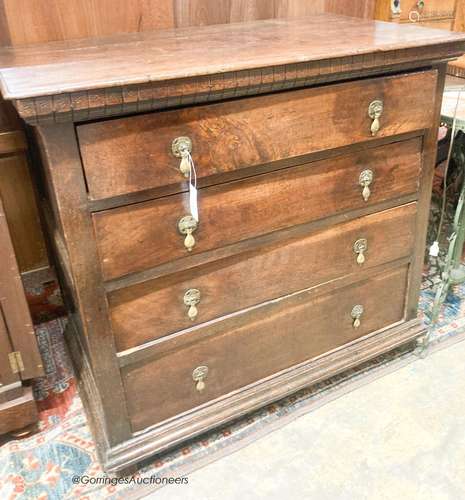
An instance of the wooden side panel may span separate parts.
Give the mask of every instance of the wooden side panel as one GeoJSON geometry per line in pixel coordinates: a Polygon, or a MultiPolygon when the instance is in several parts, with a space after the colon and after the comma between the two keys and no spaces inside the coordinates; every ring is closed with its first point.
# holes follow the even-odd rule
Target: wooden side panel
{"type": "Polygon", "coordinates": [[[23,380],[43,375],[42,361],[37,347],[35,335],[18,268],[3,209],[2,203],[0,201],[0,260],[1,264],[0,269],[0,307],[4,326],[9,336],[14,351],[20,351],[24,365],[24,370],[20,373],[23,380]]]}
{"type": "Polygon", "coordinates": [[[21,272],[30,271],[45,266],[48,262],[45,244],[43,236],[31,178],[25,154],[16,154],[12,156],[0,157],[0,193],[3,199],[7,218],[16,255],[21,272]]]}
{"type": "MultiPolygon", "coordinates": [[[[109,318],[105,293],[98,264],[97,251],[87,201],[81,163],[73,124],[50,127],[42,127],[37,130],[37,136],[41,150],[46,175],[54,197],[53,204],[58,211],[60,219],[57,223],[63,233],[63,242],[69,258],[69,269],[74,287],[74,295],[75,301],[73,315],[79,314],[79,332],[82,337],[81,344],[87,347],[90,362],[98,393],[94,395],[93,407],[96,419],[105,423],[97,427],[106,430],[97,436],[99,452],[130,438],[130,433],[125,403],[121,396],[123,390],[109,318]]],[[[83,368],[81,363],[77,369],[83,368]]]]}
{"type": "Polygon", "coordinates": [[[444,89],[447,65],[443,64],[438,69],[438,84],[435,96],[429,105],[433,112],[434,120],[431,127],[425,136],[424,142],[422,168],[420,178],[420,193],[418,205],[418,209],[419,215],[417,219],[416,236],[416,242],[414,260],[412,266],[407,307],[408,319],[416,318],[418,313],[418,304],[421,286],[422,275],[425,256],[427,231],[429,220],[432,186],[437,154],[437,133],[440,123],[440,113],[444,89]]]}
{"type": "Polygon", "coordinates": [[[0,97],[0,195],[3,199],[4,206],[19,267],[21,272],[30,271],[47,265],[48,261],[37,208],[33,187],[26,156],[27,144],[22,124],[11,103],[3,101],[0,97]]]}
{"type": "Polygon", "coordinates": [[[6,322],[5,311],[3,311],[3,306],[0,301],[0,387],[9,385],[20,381],[20,378],[18,374],[14,374],[11,369],[8,355],[15,350],[14,349],[11,343],[6,322]]]}
{"type": "Polygon", "coordinates": [[[178,220],[189,212],[188,194],[173,195],[161,199],[96,213],[93,217],[104,277],[108,280],[123,275],[144,270],[177,259],[211,250],[296,225],[306,223],[349,210],[359,209],[416,192],[420,166],[421,139],[415,139],[408,142],[394,144],[349,155],[307,164],[199,190],[200,225],[195,233],[196,245],[191,253],[186,252],[183,242],[184,238],[177,230],[178,220]],[[374,172],[374,180],[371,187],[372,193],[368,202],[364,201],[359,183],[360,172],[368,168],[374,172]]]}
{"type": "Polygon", "coordinates": [[[285,369],[332,350],[382,328],[400,321],[404,318],[405,291],[407,284],[407,269],[403,267],[331,294],[312,299],[311,294],[303,294],[299,302],[286,307],[281,303],[249,314],[247,324],[226,329],[214,336],[190,335],[192,342],[183,349],[168,353],[147,363],[127,367],[122,370],[133,431],[139,431],[149,426],[285,369]],[[199,366],[207,366],[209,370],[204,391],[198,392],[192,379],[192,371],[199,366]],[[351,312],[356,303],[364,306],[364,312],[360,328],[354,328],[351,312]]]}
{"type": "Polygon", "coordinates": [[[384,100],[384,109],[378,138],[429,128],[432,118],[431,102],[434,98],[437,76],[435,70],[402,76],[369,79],[357,82],[285,92],[269,96],[263,96],[177,110],[86,124],[77,127],[90,198],[99,199],[172,184],[185,187],[184,178],[179,170],[180,160],[171,153],[172,140],[181,136],[188,136],[192,141],[192,154],[199,178],[343,146],[372,139],[370,128],[372,122],[368,115],[368,106],[376,99],[384,100]]]}
{"type": "Polygon", "coordinates": [[[21,395],[12,400],[0,403],[0,435],[9,432],[18,430],[30,425],[38,420],[37,409],[31,387],[23,387],[20,392],[21,395]]]}
{"type": "Polygon", "coordinates": [[[416,203],[378,213],[308,235],[302,238],[286,241],[229,259],[157,280],[114,292],[109,297],[113,328],[118,351],[125,350],[174,332],[200,325],[215,318],[332,280],[353,274],[359,275],[368,269],[403,258],[409,257],[413,251],[416,214],[416,203]],[[192,322],[187,315],[188,308],[183,302],[184,293],[190,289],[198,289],[201,294],[197,317],[192,322]],[[353,244],[361,238],[366,239],[368,246],[365,263],[359,266],[353,244]]]}

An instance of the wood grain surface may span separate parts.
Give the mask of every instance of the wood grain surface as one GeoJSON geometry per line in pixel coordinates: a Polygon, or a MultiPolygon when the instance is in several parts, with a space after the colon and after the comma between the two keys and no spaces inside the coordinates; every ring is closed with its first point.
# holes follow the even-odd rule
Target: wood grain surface
{"type": "Polygon", "coordinates": [[[112,325],[118,350],[122,351],[182,329],[195,328],[212,319],[322,283],[351,274],[363,274],[365,270],[382,264],[410,256],[413,251],[416,215],[416,204],[414,203],[335,226],[301,238],[286,241],[229,259],[133,287],[117,291],[109,296],[112,325]],[[187,289],[199,289],[202,298],[197,306],[199,314],[192,322],[187,315],[188,309],[182,300],[187,289]],[[368,241],[365,265],[357,264],[353,246],[361,237],[368,241]]]}
{"type": "Polygon", "coordinates": [[[324,160],[199,190],[200,221],[198,230],[194,234],[197,242],[192,252],[188,253],[184,246],[184,237],[179,234],[177,227],[178,220],[188,213],[188,194],[181,194],[92,214],[103,273],[106,280],[151,268],[163,263],[211,250],[299,224],[305,223],[349,210],[365,207],[417,191],[417,178],[420,168],[420,138],[406,142],[370,149],[328,160],[324,160]],[[374,180],[371,188],[372,194],[366,203],[362,196],[362,189],[359,183],[360,172],[368,168],[374,172],[374,180]]]}
{"type": "Polygon", "coordinates": [[[167,185],[177,185],[185,190],[186,182],[179,169],[180,161],[171,151],[171,144],[177,137],[186,136],[192,140],[192,154],[196,167],[197,179],[280,160],[304,155],[373,139],[370,129],[372,121],[368,115],[368,107],[373,100],[380,99],[384,101],[384,110],[377,139],[389,136],[427,128],[432,118],[430,103],[434,98],[437,78],[436,71],[426,71],[398,77],[368,79],[363,81],[288,92],[172,111],[99,122],[78,126],[77,130],[90,198],[99,199],[167,185]]]}
{"type": "Polygon", "coordinates": [[[404,316],[405,294],[407,283],[407,268],[403,267],[326,296],[313,299],[309,296],[292,307],[285,307],[281,304],[251,314],[248,324],[239,328],[229,328],[216,335],[197,339],[191,334],[192,343],[184,349],[166,354],[149,362],[127,367],[122,372],[133,431],[139,431],[149,426],[301,362],[329,351],[377,330],[401,321],[404,316]],[[205,390],[201,393],[196,391],[191,372],[197,367],[206,365],[209,369],[205,390]],[[360,329],[353,329],[351,311],[355,304],[362,304],[365,309],[360,329]]]}

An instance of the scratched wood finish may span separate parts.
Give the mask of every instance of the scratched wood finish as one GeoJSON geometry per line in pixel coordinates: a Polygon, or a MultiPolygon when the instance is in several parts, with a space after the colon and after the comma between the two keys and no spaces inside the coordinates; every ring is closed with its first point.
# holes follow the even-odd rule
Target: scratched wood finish
{"type": "Polygon", "coordinates": [[[196,327],[212,319],[346,275],[362,273],[366,269],[409,256],[413,250],[416,215],[416,203],[375,214],[327,229],[305,237],[286,241],[229,259],[133,287],[117,291],[109,296],[112,324],[118,350],[122,351],[185,328],[196,327]],[[197,307],[199,312],[195,320],[189,320],[183,299],[185,292],[192,288],[200,290],[201,300],[197,307]],[[354,243],[361,238],[367,239],[366,263],[362,266],[357,264],[354,243]]]}
{"type": "Polygon", "coordinates": [[[139,431],[149,426],[294,365],[322,354],[403,319],[408,270],[404,267],[372,279],[359,285],[347,288],[330,295],[315,299],[305,298],[298,304],[285,308],[280,304],[275,307],[264,308],[261,314],[255,312],[248,325],[227,330],[210,337],[196,339],[192,334],[192,343],[184,349],[170,353],[143,364],[126,368],[122,371],[131,422],[133,431],[139,431]],[[201,393],[196,391],[191,372],[198,366],[208,366],[209,372],[206,381],[206,389],[201,393]],[[365,310],[360,328],[354,330],[351,315],[352,307],[361,303],[365,310]],[[146,395],[151,394],[149,402],[146,395]]]}
{"type": "MultiPolygon", "coordinates": [[[[194,235],[197,243],[190,254],[197,254],[271,232],[322,218],[328,215],[361,208],[415,192],[418,186],[417,179],[421,164],[420,154],[421,142],[419,138],[410,141],[367,150],[333,159],[324,160],[199,190],[200,225],[194,235]],[[374,178],[368,203],[364,201],[359,183],[360,172],[368,168],[374,172],[374,178]]],[[[189,255],[183,244],[184,237],[177,230],[178,219],[189,213],[188,193],[166,197],[156,200],[96,213],[93,218],[103,273],[106,280],[147,269],[189,255]]]]}
{"type": "Polygon", "coordinates": [[[370,129],[372,121],[368,115],[368,106],[376,99],[384,100],[384,109],[378,138],[427,128],[432,116],[428,104],[433,99],[436,82],[436,72],[420,72],[408,76],[387,78],[295,91],[161,113],[81,125],[77,129],[90,197],[99,199],[167,185],[181,185],[184,178],[179,169],[180,160],[171,153],[171,142],[178,137],[187,135],[192,141],[192,156],[195,162],[198,179],[239,169],[303,155],[372,139],[370,129]]]}
{"type": "MultiPolygon", "coordinates": [[[[335,70],[342,72],[354,62],[361,67],[351,68],[355,71],[371,67],[388,66],[397,60],[414,65],[415,57],[422,59],[447,53],[448,57],[459,55],[465,44],[465,35],[419,28],[409,25],[402,28],[393,23],[379,24],[369,21],[326,14],[299,19],[282,19],[197,28],[186,28],[106,37],[99,40],[82,40],[13,48],[0,49],[0,88],[5,98],[14,100],[87,91],[107,88],[114,105],[122,106],[116,95],[112,95],[111,88],[160,82],[156,88],[146,87],[152,98],[167,92],[167,80],[184,79],[222,74],[276,66],[278,71],[286,64],[309,63],[320,73],[332,71],[330,61],[337,63],[335,70]],[[358,35],[351,37],[344,36],[350,30],[358,35]],[[157,55],[148,60],[145,54],[149,52],[157,55]]],[[[300,76],[294,73],[288,76],[294,80],[300,76]]],[[[133,99],[130,93],[124,99],[133,99]]],[[[60,107],[66,103],[59,101],[60,107]]]]}

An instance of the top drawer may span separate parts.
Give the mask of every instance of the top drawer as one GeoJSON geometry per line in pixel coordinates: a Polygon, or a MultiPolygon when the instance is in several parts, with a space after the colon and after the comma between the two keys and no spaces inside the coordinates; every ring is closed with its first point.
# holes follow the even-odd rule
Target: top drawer
{"type": "Polygon", "coordinates": [[[405,75],[371,79],[243,99],[214,104],[79,125],[77,131],[89,193],[91,199],[101,199],[168,185],[173,190],[186,190],[185,179],[179,168],[180,160],[172,153],[172,143],[176,138],[186,136],[192,141],[192,156],[196,164],[198,179],[204,179],[224,173],[382,137],[429,128],[432,122],[437,76],[437,71],[426,71],[405,75]],[[371,131],[373,122],[368,113],[371,102],[381,100],[384,106],[380,120],[380,129],[375,138],[371,131]]]}

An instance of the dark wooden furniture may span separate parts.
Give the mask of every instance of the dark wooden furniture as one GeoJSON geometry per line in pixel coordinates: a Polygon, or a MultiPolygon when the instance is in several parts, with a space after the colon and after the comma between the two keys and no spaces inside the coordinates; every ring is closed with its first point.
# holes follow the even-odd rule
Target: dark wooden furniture
{"type": "Polygon", "coordinates": [[[45,242],[43,236],[28,163],[27,151],[28,147],[24,131],[24,127],[11,104],[0,99],[0,192],[17,261],[21,273],[33,271],[48,265],[45,242]]]}
{"type": "Polygon", "coordinates": [[[30,386],[24,385],[25,381],[43,375],[43,369],[25,296],[2,203],[0,198],[0,260],[2,264],[0,268],[0,434],[21,430],[37,421],[37,410],[30,386]]]}
{"type": "Polygon", "coordinates": [[[148,456],[399,345],[424,337],[425,330],[416,317],[445,65],[465,50],[465,35],[324,15],[290,21],[276,20],[118,36],[104,39],[3,50],[0,54],[0,78],[3,97],[12,101],[22,118],[33,125],[41,153],[46,187],[44,211],[72,315],[69,340],[81,382],[82,394],[106,471],[123,473],[148,456]],[[188,191],[189,149],[196,166],[199,195],[199,223],[192,220],[188,191]]]}

